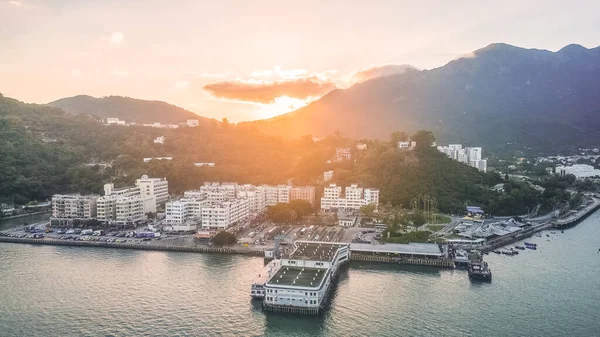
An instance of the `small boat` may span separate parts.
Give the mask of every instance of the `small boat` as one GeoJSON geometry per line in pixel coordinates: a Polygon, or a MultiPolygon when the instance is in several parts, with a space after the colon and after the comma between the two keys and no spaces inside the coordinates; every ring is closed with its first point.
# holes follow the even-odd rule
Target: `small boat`
{"type": "Polygon", "coordinates": [[[535,247],[538,245],[534,243],[524,242],[524,244],[527,248],[527,246],[531,246],[535,247]]]}
{"type": "Polygon", "coordinates": [[[512,251],[508,250],[503,250],[501,253],[505,255],[508,255],[511,256],[516,254],[512,251]]]}
{"type": "Polygon", "coordinates": [[[526,246],[527,249],[536,250],[537,248],[537,246],[526,246]]]}
{"type": "Polygon", "coordinates": [[[549,232],[552,234],[556,234],[556,232],[554,231],[549,232]]]}
{"type": "Polygon", "coordinates": [[[492,251],[497,254],[501,254],[501,252],[496,250],[492,251]]]}
{"type": "Polygon", "coordinates": [[[534,235],[537,237],[541,237],[542,235],[538,233],[539,234],[534,235]]]}
{"type": "Polygon", "coordinates": [[[564,230],[561,230],[561,233],[564,233],[564,230]]]}
{"type": "Polygon", "coordinates": [[[515,246],[514,248],[521,250],[525,250],[525,247],[521,246],[515,246]]]}
{"type": "Polygon", "coordinates": [[[548,234],[546,234],[546,237],[550,237],[550,235],[548,234]]]}

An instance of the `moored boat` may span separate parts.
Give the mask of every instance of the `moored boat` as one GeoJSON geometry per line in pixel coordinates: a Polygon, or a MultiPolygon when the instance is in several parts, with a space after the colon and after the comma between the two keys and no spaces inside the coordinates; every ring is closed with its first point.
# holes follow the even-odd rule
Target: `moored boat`
{"type": "Polygon", "coordinates": [[[515,246],[514,248],[521,250],[525,250],[525,247],[521,246],[515,246]]]}
{"type": "Polygon", "coordinates": [[[479,281],[491,282],[492,278],[492,273],[488,266],[487,262],[479,260],[480,261],[472,261],[469,263],[468,270],[469,279],[479,281]]]}

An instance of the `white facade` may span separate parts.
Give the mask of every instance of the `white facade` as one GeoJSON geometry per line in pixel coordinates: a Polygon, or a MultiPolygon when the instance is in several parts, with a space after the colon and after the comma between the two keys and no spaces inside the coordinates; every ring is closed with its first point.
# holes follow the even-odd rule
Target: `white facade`
{"type": "Polygon", "coordinates": [[[150,178],[146,175],[143,175],[141,178],[136,180],[135,185],[141,189],[142,196],[155,196],[156,202],[157,205],[166,202],[168,199],[168,181],[164,178],[150,178]]]}
{"type": "Polygon", "coordinates": [[[151,157],[147,158],[143,158],[143,161],[146,163],[151,161],[152,160],[169,160],[169,161],[173,159],[172,157],[151,157]]]}
{"type": "Polygon", "coordinates": [[[447,146],[437,146],[437,150],[445,154],[450,158],[456,160],[472,167],[474,167],[481,171],[486,172],[487,170],[487,159],[482,159],[482,147],[467,147],[463,148],[461,144],[450,144],[447,146]]]}
{"type": "Polygon", "coordinates": [[[157,144],[164,144],[165,140],[165,137],[163,136],[159,136],[154,139],[154,143],[157,144]]]}
{"type": "Polygon", "coordinates": [[[366,150],[367,148],[367,144],[365,143],[358,143],[356,146],[357,149],[360,150],[366,150]]]}
{"type": "Polygon", "coordinates": [[[286,185],[270,186],[266,185],[262,185],[258,187],[264,191],[265,197],[265,202],[266,206],[272,206],[278,203],[289,203],[290,199],[291,186],[286,185]]]}
{"type": "Polygon", "coordinates": [[[297,200],[303,200],[307,201],[312,205],[314,206],[315,200],[315,187],[313,186],[305,186],[301,187],[292,187],[290,191],[290,201],[297,200]]]}
{"type": "Polygon", "coordinates": [[[200,187],[200,192],[206,193],[204,197],[212,201],[223,201],[227,199],[232,199],[236,197],[237,183],[229,183],[225,182],[221,183],[215,182],[205,182],[203,186],[200,187]]]}
{"type": "Polygon", "coordinates": [[[106,123],[109,124],[119,124],[119,118],[106,118],[106,123]]]}
{"type": "Polygon", "coordinates": [[[593,177],[600,176],[600,170],[594,168],[593,166],[585,164],[577,164],[569,166],[556,166],[556,174],[562,176],[568,175],[569,174],[574,175],[578,179],[593,177]]]}
{"type": "Polygon", "coordinates": [[[199,125],[199,120],[197,119],[188,119],[186,123],[188,127],[198,127],[199,125]]]}
{"type": "Polygon", "coordinates": [[[336,162],[340,162],[351,159],[351,149],[349,148],[336,148],[335,156],[333,161],[336,162]]]}
{"type": "Polygon", "coordinates": [[[113,184],[104,184],[105,195],[97,199],[97,219],[104,222],[115,223],[124,225],[136,223],[145,219],[145,215],[150,212],[156,213],[156,197],[153,195],[147,195],[143,194],[138,186],[115,189],[113,184]]]}
{"type": "Polygon", "coordinates": [[[97,195],[81,195],[77,194],[67,195],[61,195],[57,194],[52,196],[52,219],[71,219],[86,220],[94,218],[97,216],[97,199],[101,196],[97,195]]]}
{"type": "Polygon", "coordinates": [[[327,171],[323,173],[324,181],[330,181],[332,179],[334,175],[334,171],[332,170],[328,171],[327,171]]]}
{"type": "Polygon", "coordinates": [[[249,201],[246,199],[233,199],[233,200],[217,203],[212,203],[202,208],[202,215],[201,219],[203,229],[225,229],[238,222],[245,220],[249,215],[249,201]]]}
{"type": "Polygon", "coordinates": [[[379,199],[379,190],[370,188],[368,189],[364,189],[355,184],[345,188],[345,193],[342,197],[342,187],[338,186],[335,184],[330,184],[329,186],[324,188],[324,192],[321,201],[321,210],[342,209],[352,209],[357,210],[361,207],[370,204],[378,205],[379,199]]]}
{"type": "MultiPolygon", "coordinates": [[[[171,226],[182,226],[191,222],[197,223],[201,223],[202,209],[203,207],[210,204],[209,200],[192,198],[183,198],[183,199],[167,202],[165,206],[165,224],[171,226]]],[[[177,231],[180,229],[175,229],[173,230],[177,231]]]]}
{"type": "Polygon", "coordinates": [[[198,162],[193,164],[197,167],[215,167],[215,163],[211,162],[198,162]]]}

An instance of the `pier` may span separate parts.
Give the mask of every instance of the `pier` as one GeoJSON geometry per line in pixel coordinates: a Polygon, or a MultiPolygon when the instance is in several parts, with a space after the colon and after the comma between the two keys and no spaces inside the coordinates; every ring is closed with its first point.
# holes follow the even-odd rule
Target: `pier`
{"type": "Polygon", "coordinates": [[[533,225],[529,228],[495,239],[489,241],[484,245],[478,248],[481,252],[488,252],[500,247],[502,247],[524,239],[528,238],[541,231],[552,228],[557,228],[559,229],[571,227],[575,225],[593,213],[600,208],[600,199],[592,198],[593,202],[580,211],[563,218],[557,220],[544,222],[533,225]]]}

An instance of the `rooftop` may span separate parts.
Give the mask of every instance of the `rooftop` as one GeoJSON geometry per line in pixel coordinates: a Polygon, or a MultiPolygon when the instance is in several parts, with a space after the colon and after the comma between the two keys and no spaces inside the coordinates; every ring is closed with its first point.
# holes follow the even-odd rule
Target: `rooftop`
{"type": "Polygon", "coordinates": [[[427,256],[441,256],[442,253],[438,245],[433,243],[420,243],[398,244],[386,244],[378,245],[359,243],[351,243],[350,248],[351,252],[369,252],[382,253],[403,254],[407,254],[427,256]]]}
{"type": "Polygon", "coordinates": [[[320,261],[331,261],[336,253],[338,248],[346,244],[337,243],[321,242],[316,242],[296,241],[297,249],[290,255],[289,259],[307,260],[320,261]]]}
{"type": "Polygon", "coordinates": [[[294,286],[301,287],[319,287],[322,280],[327,273],[327,269],[310,268],[283,266],[279,270],[266,284],[271,285],[294,286]]]}

